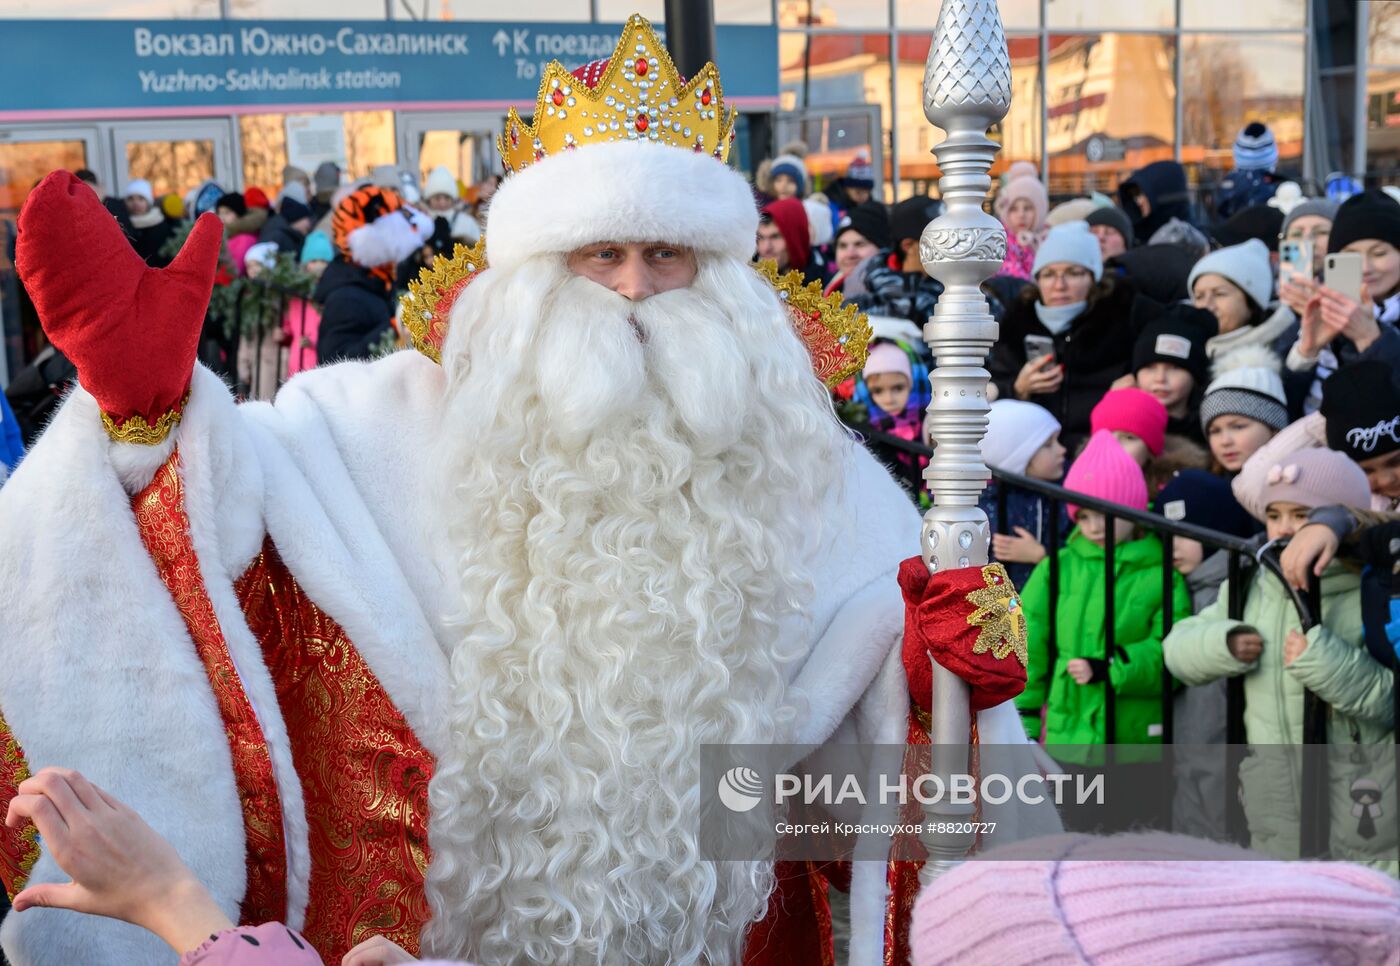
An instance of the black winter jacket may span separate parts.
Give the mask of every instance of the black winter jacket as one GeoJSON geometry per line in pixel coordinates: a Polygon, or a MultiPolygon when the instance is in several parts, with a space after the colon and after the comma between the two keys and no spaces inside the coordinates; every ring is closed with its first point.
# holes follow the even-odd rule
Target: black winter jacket
{"type": "Polygon", "coordinates": [[[350,263],[338,256],[324,272],[313,294],[313,300],[322,306],[317,342],[318,361],[323,364],[342,359],[369,359],[371,347],[380,340],[390,327],[393,313],[390,288],[383,280],[361,267],[350,263]]]}
{"type": "Polygon", "coordinates": [[[1000,334],[988,360],[988,367],[1001,399],[1015,398],[1013,383],[1027,361],[1024,341],[1027,335],[1051,336],[1054,340],[1056,361],[1066,368],[1060,390],[1053,394],[1032,396],[1030,400],[1047,408],[1062,423],[1061,439],[1070,451],[1090,433],[1090,412],[1115,381],[1130,370],[1134,344],[1143,327],[1163,312],[1159,304],[1142,296],[1126,280],[1115,280],[1107,292],[1089,304],[1061,335],[1053,336],[1036,315],[1034,301],[1027,298],[1037,290],[1030,288],[1008,306],[1000,326],[1000,334]]]}
{"type": "Polygon", "coordinates": [[[130,236],[133,248],[148,266],[156,268],[164,268],[170,263],[171,259],[160,254],[166,243],[175,232],[177,224],[165,216],[160,221],[142,228],[130,226],[130,236]]]}
{"type": "Polygon", "coordinates": [[[306,236],[294,228],[281,214],[274,214],[268,220],[259,233],[258,239],[260,243],[271,242],[276,244],[280,253],[290,254],[294,257],[299,257],[306,236]]]}

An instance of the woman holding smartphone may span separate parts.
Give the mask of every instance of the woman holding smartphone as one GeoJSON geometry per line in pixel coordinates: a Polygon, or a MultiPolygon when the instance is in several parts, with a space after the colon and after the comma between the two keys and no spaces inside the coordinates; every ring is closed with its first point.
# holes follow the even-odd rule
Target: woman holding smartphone
{"type": "Polygon", "coordinates": [[[1322,259],[1324,278],[1321,284],[1296,273],[1280,283],[1280,296],[1300,317],[1275,346],[1285,357],[1285,381],[1291,398],[1300,400],[1294,415],[1315,412],[1321,404],[1323,382],[1341,366],[1372,359],[1400,366],[1400,280],[1400,205],[1383,191],[1372,189],[1350,198],[1340,206],[1327,239],[1326,255],[1322,259]]]}
{"type": "Polygon", "coordinates": [[[1086,223],[1078,220],[1054,227],[1040,244],[1033,265],[1033,281],[1008,307],[988,363],[999,398],[1029,401],[1043,406],[1062,424],[1062,440],[1071,450],[1090,433],[1090,412],[1115,381],[1129,371],[1135,342],[1144,325],[1162,313],[1159,305],[1138,295],[1129,282],[1104,275],[1100,246],[1086,223]]]}

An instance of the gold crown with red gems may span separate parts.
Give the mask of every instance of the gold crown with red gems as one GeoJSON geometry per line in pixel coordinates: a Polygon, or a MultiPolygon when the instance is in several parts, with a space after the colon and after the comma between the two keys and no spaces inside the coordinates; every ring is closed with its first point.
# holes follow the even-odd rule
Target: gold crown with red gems
{"type": "Polygon", "coordinates": [[[683,79],[647,19],[635,14],[628,21],[611,58],[585,66],[575,75],[554,60],[545,69],[532,124],[526,125],[513,107],[508,111],[505,132],[497,139],[506,174],[517,172],[553,154],[593,144],[623,141],[651,141],[711,154],[726,162],[734,137],[736,109],[725,110],[718,70],[709,62],[687,82],[683,79]]]}

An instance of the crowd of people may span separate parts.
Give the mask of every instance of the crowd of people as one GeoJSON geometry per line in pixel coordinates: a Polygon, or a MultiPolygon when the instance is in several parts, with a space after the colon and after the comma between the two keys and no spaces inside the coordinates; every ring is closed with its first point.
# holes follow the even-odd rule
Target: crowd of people
{"type": "MultiPolygon", "coordinates": [[[[1214,745],[1226,740],[1226,680],[1244,677],[1247,739],[1252,744],[1299,744],[1305,688],[1330,704],[1329,742],[1360,747],[1393,741],[1393,689],[1400,624],[1390,606],[1397,545],[1355,535],[1395,526],[1400,471],[1400,191],[1368,189],[1342,201],[1308,197],[1276,173],[1277,151],[1269,128],[1252,122],[1236,137],[1235,166],[1216,191],[1214,225],[1194,220],[1184,167],[1168,160],[1149,164],[1106,195],[1051,201],[1034,165],[1011,164],[992,204],[1006,231],[1006,260],[984,289],[1001,331],[988,361],[993,401],[982,451],[991,469],[1052,483],[1114,505],[1200,526],[1259,547],[1292,540],[1322,582],[1316,626],[1304,627],[1288,587],[1261,568],[1246,570],[1243,617],[1229,616],[1228,552],[1175,538],[1169,600],[1159,537],[1121,517],[1114,520],[1114,651],[1106,658],[1105,513],[1067,501],[1056,522],[1048,498],[993,479],[981,502],[993,525],[992,553],[1022,589],[1029,640],[1029,685],[1017,701],[1029,736],[1057,747],[1057,757],[1071,769],[1089,762],[1094,744],[1147,745],[1163,741],[1163,667],[1176,678],[1177,744],[1214,745]],[[1050,527],[1060,533],[1055,649],[1051,660],[1050,527]],[[1113,689],[1115,732],[1106,734],[1106,689],[1113,689]],[[1350,261],[1359,289],[1329,266],[1350,261]]],[[[809,181],[796,153],[773,161],[757,254],[802,271],[871,314],[873,339],[864,372],[837,390],[839,410],[867,434],[924,506],[930,501],[920,457],[878,443],[881,433],[919,441],[929,404],[924,377],[932,362],[920,333],[941,291],[919,266],[918,236],[939,211],[939,201],[917,196],[889,208],[871,199],[869,170],[857,161],[828,195],[804,195],[809,181]]],[[[1244,769],[1243,798],[1255,846],[1278,854],[1298,855],[1298,780],[1261,767],[1244,769]]],[[[1332,853],[1397,872],[1395,822],[1381,830],[1354,817],[1369,763],[1334,778],[1332,853]]],[[[1222,829],[1227,798],[1222,768],[1178,767],[1172,824],[1196,835],[1222,829]]],[[[1396,789],[1393,767],[1377,777],[1387,797],[1396,789]]],[[[1293,583],[1306,589],[1309,568],[1293,565],[1293,583]]]]}
{"type": "MultiPolygon", "coordinates": [[[[1057,746],[1157,743],[1163,736],[1163,669],[1176,677],[1177,742],[1218,743],[1225,739],[1225,680],[1244,677],[1249,742],[1297,743],[1304,688],[1331,704],[1330,741],[1366,745],[1389,741],[1395,723],[1392,693],[1400,625],[1391,608],[1394,545],[1366,536],[1393,527],[1400,479],[1400,197],[1372,188],[1339,203],[1280,189],[1271,133],[1252,123],[1237,137],[1237,169],[1221,186],[1215,209],[1226,219],[1207,226],[1193,220],[1185,170],[1173,161],[1151,163],[1118,186],[1116,199],[1094,194],[1053,205],[1033,165],[1012,164],[992,205],[1007,230],[1006,261],[984,287],[1001,333],[989,359],[993,401],[982,452],[991,469],[1053,483],[1095,499],[1262,545],[1292,539],[1321,579],[1322,609],[1316,626],[1304,629],[1287,588],[1261,570],[1249,571],[1242,619],[1228,615],[1227,554],[1186,538],[1174,539],[1172,593],[1166,594],[1160,538],[1122,518],[1113,519],[1115,651],[1105,659],[1105,551],[1110,521],[1098,508],[1065,504],[1057,521],[1046,497],[992,480],[981,501],[993,524],[992,553],[1022,589],[1029,639],[1029,682],[1018,702],[1029,736],[1057,746]],[[1361,288],[1348,291],[1328,285],[1327,258],[1355,254],[1361,288]],[[1059,531],[1056,649],[1051,662],[1050,529],[1059,531]],[[1115,734],[1104,730],[1107,688],[1114,692],[1115,734]]],[[[389,167],[353,183],[331,162],[310,174],[289,166],[273,198],[255,187],[237,194],[209,181],[182,197],[156,197],[145,179],[104,201],[146,263],[162,267],[178,252],[182,225],[210,210],[223,222],[229,281],[290,269],[316,280],[284,313],[282,341],[296,346],[278,380],[325,360],[366,357],[393,326],[396,296],[436,256],[479,239],[492,184],[471,198],[445,167],[431,171],[421,186],[389,167]],[[337,220],[364,203],[384,205],[388,197],[409,212],[423,243],[402,261],[357,257],[337,220]]],[[[922,195],[888,206],[874,197],[875,175],[864,157],[819,193],[797,145],[762,166],[754,185],[761,213],[754,256],[802,274],[870,315],[873,337],[865,369],[835,390],[836,410],[856,428],[924,444],[931,362],[921,331],[942,291],[920,263],[919,238],[942,204],[922,195]]],[[[1174,822],[1185,831],[1218,823],[1225,800],[1218,773],[1178,782],[1174,822]]],[[[1395,826],[1365,837],[1339,808],[1333,844],[1345,857],[1394,864],[1395,826]]],[[[918,454],[884,451],[923,506],[930,502],[918,454]]],[[[12,468],[24,451],[11,413],[4,413],[0,463],[12,468]]],[[[1250,822],[1258,844],[1268,846],[1273,815],[1250,822]]],[[[1246,811],[1262,808],[1246,780],[1246,811]]]]}
{"type": "MultiPolygon", "coordinates": [[[[271,398],[286,379],[323,361],[369,358],[404,343],[397,317],[399,300],[421,269],[459,244],[470,246],[480,241],[487,206],[500,180],[496,176],[470,188],[458,181],[446,167],[433,168],[419,184],[410,173],[389,164],[353,181],[335,162],[326,161],[311,174],[293,165],[283,168],[281,186],[267,190],[254,186],[233,192],[209,179],[184,194],[156,195],[150,179],[134,178],[118,196],[107,196],[97,176],[85,168],[74,173],[97,193],[144,262],[158,269],[171,264],[198,216],[213,211],[224,224],[222,267],[201,338],[200,361],[235,384],[244,397],[271,398]],[[390,197],[411,216],[420,240],[407,257],[385,264],[351,250],[349,236],[374,215],[356,202],[375,194],[390,197]],[[347,210],[338,227],[335,213],[344,203],[347,210]]],[[[71,364],[47,345],[13,381],[0,416],[18,415],[0,422],[0,475],[13,468],[25,446],[37,436],[74,373],[71,364]]]]}

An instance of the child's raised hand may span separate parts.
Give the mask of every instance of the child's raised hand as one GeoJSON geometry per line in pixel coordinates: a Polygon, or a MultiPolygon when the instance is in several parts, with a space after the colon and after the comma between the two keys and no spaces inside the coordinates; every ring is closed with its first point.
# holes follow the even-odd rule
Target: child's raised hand
{"type": "Polygon", "coordinates": [[[1045,547],[1027,530],[1019,526],[1013,528],[1017,536],[994,534],[992,538],[992,548],[995,558],[1001,562],[1032,564],[1038,563],[1048,555],[1045,547]]]}
{"type": "Polygon", "coordinates": [[[1283,653],[1283,662],[1286,667],[1291,665],[1297,658],[1303,654],[1309,643],[1305,634],[1296,629],[1290,630],[1286,638],[1283,653]]]}
{"type": "Polygon", "coordinates": [[[1258,632],[1252,629],[1242,629],[1231,632],[1227,637],[1227,646],[1232,656],[1237,660],[1243,663],[1252,663],[1258,660],[1262,653],[1264,642],[1258,632]]]}
{"type": "Polygon", "coordinates": [[[354,947],[341,959],[341,966],[390,966],[396,964],[418,962],[416,958],[391,941],[382,936],[373,936],[354,947]]]}
{"type": "Polygon", "coordinates": [[[1284,550],[1280,560],[1284,574],[1290,584],[1303,591],[1308,588],[1310,575],[1320,576],[1333,559],[1340,545],[1340,541],[1332,529],[1324,524],[1311,523],[1297,531],[1284,550]]]}

